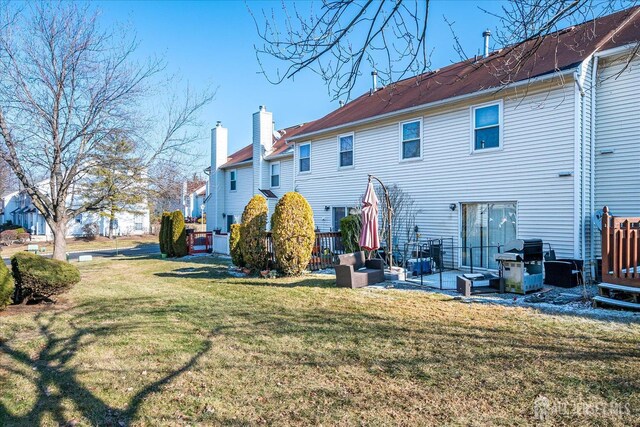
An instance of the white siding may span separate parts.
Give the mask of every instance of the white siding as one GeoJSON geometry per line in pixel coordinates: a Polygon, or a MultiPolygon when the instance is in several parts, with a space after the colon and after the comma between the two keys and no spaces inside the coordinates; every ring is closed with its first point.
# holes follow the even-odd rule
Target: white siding
{"type": "MultiPolygon", "coordinates": [[[[235,215],[235,221],[239,223],[245,206],[254,194],[253,187],[253,168],[249,166],[235,168],[225,170],[225,180],[224,178],[225,186],[224,194],[225,200],[224,204],[225,208],[224,214],[228,215],[235,215]],[[236,191],[230,191],[230,170],[237,170],[237,184],[236,191]]],[[[226,231],[226,221],[222,227],[222,231],[226,231]]]]}
{"type": "Polygon", "coordinates": [[[635,59],[625,70],[626,59],[600,65],[598,94],[596,107],[597,113],[596,136],[596,199],[597,207],[608,205],[614,215],[630,215],[637,216],[640,212],[640,198],[637,193],[640,186],[640,172],[637,168],[640,164],[640,97],[638,91],[640,87],[640,59],[635,59]],[[612,149],[616,152],[610,154],[599,154],[602,149],[612,149]]]}
{"type": "MultiPolygon", "coordinates": [[[[596,129],[595,152],[596,173],[595,192],[595,208],[600,209],[607,204],[611,212],[614,216],[640,216],[640,198],[637,193],[640,186],[640,96],[638,91],[640,87],[640,58],[628,63],[628,57],[620,57],[607,61],[601,60],[598,66],[598,85],[596,89],[596,129]],[[601,154],[601,150],[614,150],[613,154],[601,154]]],[[[596,237],[597,257],[600,250],[600,233],[596,237]]]]}
{"type": "Polygon", "coordinates": [[[286,193],[294,190],[293,183],[293,158],[285,158],[283,159],[276,160],[267,163],[267,176],[264,177],[263,186],[264,189],[271,189],[278,198],[276,199],[268,199],[269,217],[270,218],[280,197],[281,197],[286,193]],[[271,178],[270,174],[271,168],[271,163],[280,162],[280,184],[278,188],[271,187],[271,178]]]}
{"type": "Polygon", "coordinates": [[[551,244],[560,256],[574,256],[574,178],[557,176],[560,171],[574,171],[575,118],[574,113],[575,94],[573,81],[569,81],[565,87],[546,87],[520,95],[510,91],[504,93],[503,118],[503,148],[498,151],[470,153],[471,129],[471,103],[461,104],[402,118],[366,129],[355,129],[355,168],[347,170],[338,170],[336,162],[336,135],[312,141],[310,174],[296,174],[296,188],[310,201],[315,214],[316,225],[325,231],[331,227],[331,211],[325,211],[324,206],[350,206],[356,203],[366,188],[367,174],[374,174],[388,184],[395,183],[413,196],[422,212],[418,217],[419,232],[428,237],[454,237],[457,245],[460,237],[460,208],[452,212],[449,208],[450,203],[514,201],[518,203],[518,236],[522,238],[538,237],[551,244]],[[399,162],[399,121],[421,117],[423,121],[422,161],[399,162]]]}

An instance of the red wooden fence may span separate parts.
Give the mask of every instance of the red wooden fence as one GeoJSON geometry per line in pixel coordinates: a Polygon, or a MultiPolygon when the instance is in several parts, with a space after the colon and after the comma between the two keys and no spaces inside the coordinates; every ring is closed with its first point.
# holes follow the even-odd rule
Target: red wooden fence
{"type": "Polygon", "coordinates": [[[605,205],[602,220],[602,282],[640,287],[639,255],[640,249],[640,217],[615,217],[610,215],[608,209],[605,205]]]}
{"type": "Polygon", "coordinates": [[[187,242],[190,255],[200,253],[207,253],[211,251],[212,247],[212,232],[192,232],[187,235],[187,242]]]}

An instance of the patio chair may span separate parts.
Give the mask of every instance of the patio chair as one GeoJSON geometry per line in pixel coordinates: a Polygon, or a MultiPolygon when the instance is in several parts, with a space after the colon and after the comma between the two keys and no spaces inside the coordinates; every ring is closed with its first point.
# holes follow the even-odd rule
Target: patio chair
{"type": "Polygon", "coordinates": [[[385,281],[384,274],[384,267],[383,260],[379,259],[374,259],[366,260],[364,251],[360,251],[353,253],[338,255],[338,262],[335,266],[336,276],[336,283],[338,287],[344,287],[359,288],[385,281]]]}

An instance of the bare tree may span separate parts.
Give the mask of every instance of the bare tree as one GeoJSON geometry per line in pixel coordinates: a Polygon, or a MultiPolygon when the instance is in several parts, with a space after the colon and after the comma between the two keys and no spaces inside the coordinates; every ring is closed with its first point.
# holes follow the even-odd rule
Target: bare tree
{"type": "Polygon", "coordinates": [[[131,58],[138,44],[125,36],[119,37],[116,33],[102,30],[89,6],[62,2],[51,4],[31,3],[18,11],[13,4],[3,4],[1,20],[6,24],[0,32],[0,157],[11,169],[54,234],[54,259],[64,259],[66,247],[65,238],[69,219],[83,212],[103,209],[111,194],[109,190],[85,193],[75,198],[75,188],[100,165],[101,157],[95,155],[101,144],[110,137],[123,134],[140,139],[140,146],[144,146],[145,158],[152,162],[172,150],[180,149],[188,140],[186,128],[192,125],[197,112],[212,99],[212,93],[196,96],[187,94],[181,103],[173,102],[156,140],[145,140],[143,134],[149,124],[144,118],[142,106],[153,93],[153,81],[163,69],[162,62],[154,60],[141,64],[131,58]],[[44,177],[48,180],[45,188],[37,182],[44,177]]]}
{"type": "MultiPolygon", "coordinates": [[[[400,0],[361,1],[349,0],[322,0],[320,8],[309,7],[306,2],[300,6],[283,4],[282,11],[263,11],[259,15],[252,12],[261,44],[255,48],[262,71],[270,82],[279,83],[307,69],[321,75],[334,99],[345,95],[349,98],[357,80],[372,69],[377,70],[383,85],[430,70],[429,45],[426,38],[431,0],[418,1],[400,0]],[[274,59],[282,68],[272,67],[267,59],[274,59]]],[[[582,22],[636,4],[637,0],[510,0],[498,10],[484,11],[499,18],[500,26],[495,31],[495,40],[499,46],[506,47],[500,55],[509,58],[496,74],[514,75],[531,61],[544,36],[558,30],[559,26],[582,22]],[[517,51],[517,43],[524,40],[533,40],[524,46],[525,52],[517,51]]],[[[463,60],[468,58],[454,32],[454,49],[463,60]]],[[[451,28],[453,23],[444,18],[451,28]]]]}

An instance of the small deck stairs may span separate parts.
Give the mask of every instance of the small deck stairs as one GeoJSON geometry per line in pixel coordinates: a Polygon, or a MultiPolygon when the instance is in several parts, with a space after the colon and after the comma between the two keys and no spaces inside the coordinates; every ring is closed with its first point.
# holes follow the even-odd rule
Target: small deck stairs
{"type": "Polygon", "coordinates": [[[599,295],[592,298],[594,307],[613,306],[625,309],[636,310],[640,310],[640,287],[628,286],[606,283],[599,283],[599,295]]]}

